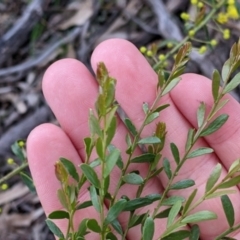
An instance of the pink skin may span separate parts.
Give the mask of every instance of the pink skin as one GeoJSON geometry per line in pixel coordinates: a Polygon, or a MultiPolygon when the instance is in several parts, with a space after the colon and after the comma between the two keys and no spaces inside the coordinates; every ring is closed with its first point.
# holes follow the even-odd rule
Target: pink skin
{"type": "MultiPolygon", "coordinates": [[[[89,108],[93,108],[97,93],[97,84],[93,77],[82,63],[72,59],[65,59],[56,62],[48,68],[43,80],[43,92],[48,103],[60,123],[61,128],[50,124],[44,124],[34,129],[28,137],[27,148],[30,167],[41,203],[47,216],[51,211],[61,208],[56,194],[59,184],[54,174],[54,163],[62,156],[71,159],[77,165],[84,161],[84,153],[83,138],[89,136],[88,123],[88,114],[89,108]]],[[[138,128],[143,120],[143,113],[141,108],[143,101],[151,104],[155,98],[157,77],[155,73],[144,58],[132,44],[124,40],[114,39],[101,43],[95,50],[92,56],[92,66],[95,71],[98,62],[102,61],[106,64],[111,76],[117,79],[117,87],[116,98],[122,107],[138,128]]],[[[229,103],[220,111],[231,115],[222,129],[210,136],[197,142],[196,147],[207,146],[214,148],[216,153],[189,160],[180,172],[176,180],[191,178],[195,180],[196,185],[192,188],[176,192],[170,191],[170,195],[177,194],[187,197],[195,187],[199,190],[196,199],[204,193],[206,181],[214,166],[219,162],[223,165],[223,172],[221,177],[225,176],[227,170],[233,161],[240,156],[240,136],[239,132],[240,118],[240,105],[228,94],[229,103]]],[[[162,156],[169,156],[173,170],[175,166],[168,146],[172,141],[179,147],[181,156],[183,153],[187,132],[190,127],[196,127],[196,112],[200,102],[205,101],[208,110],[212,104],[211,89],[211,83],[207,78],[194,74],[185,74],[177,87],[168,95],[162,99],[161,103],[171,103],[170,107],[160,114],[160,120],[166,122],[168,131],[165,149],[162,156]]],[[[207,200],[197,208],[198,211],[207,209],[218,213],[219,219],[201,223],[201,239],[210,240],[227,228],[227,224],[219,199],[207,200]]],[[[164,173],[157,178],[150,182],[144,191],[143,195],[155,192],[162,192],[167,183],[167,179],[164,173]]],[[[127,130],[119,119],[117,133],[114,139],[114,144],[124,152],[126,148],[124,140],[127,130]]],[[[230,196],[235,209],[235,224],[240,222],[240,198],[239,189],[235,188],[238,192],[230,196]]],[[[98,216],[93,208],[87,208],[86,210],[77,212],[75,221],[77,225],[82,218],[98,216]]],[[[126,194],[133,198],[137,187],[126,186],[120,191],[119,196],[126,194]]],[[[164,231],[165,220],[159,220],[156,224],[156,238],[164,231]]],[[[128,239],[140,239],[139,231],[131,229],[128,235],[128,239]]],[[[150,135],[154,130],[155,123],[145,128],[142,136],[150,135]]],[[[113,189],[119,177],[119,172],[115,169],[110,189],[113,189]]],[[[146,166],[140,164],[132,166],[144,174],[146,171],[146,166]]],[[[86,188],[79,197],[80,201],[90,198],[86,188]]],[[[122,214],[119,219],[123,226],[126,225],[126,215],[122,214]]],[[[59,226],[65,231],[66,227],[66,221],[58,221],[59,226]]],[[[240,240],[240,233],[235,233],[234,237],[240,240]]],[[[90,239],[98,239],[97,235],[92,235],[90,239]]],[[[153,210],[153,206],[149,206],[147,210],[153,210]]],[[[138,148],[136,154],[141,153],[138,148]]]]}

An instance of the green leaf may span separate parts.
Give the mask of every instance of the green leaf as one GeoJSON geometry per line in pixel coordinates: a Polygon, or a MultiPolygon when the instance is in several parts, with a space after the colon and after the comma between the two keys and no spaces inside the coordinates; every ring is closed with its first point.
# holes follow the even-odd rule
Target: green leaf
{"type": "Polygon", "coordinates": [[[213,151],[213,149],[205,147],[201,147],[203,148],[199,148],[195,150],[194,150],[190,153],[187,155],[187,159],[193,158],[206,154],[212,153],[213,151]]]}
{"type": "Polygon", "coordinates": [[[49,219],[69,219],[69,213],[63,210],[59,210],[51,212],[48,216],[49,219]]]}
{"type": "Polygon", "coordinates": [[[217,219],[217,215],[213,212],[205,210],[206,211],[200,211],[196,213],[190,215],[184,218],[181,222],[182,223],[193,223],[200,222],[204,221],[209,220],[217,219]]]}
{"type": "Polygon", "coordinates": [[[213,73],[212,80],[212,93],[214,101],[214,102],[216,101],[218,97],[220,84],[221,79],[220,72],[219,74],[218,70],[215,69],[213,73]]]}
{"type": "Polygon", "coordinates": [[[144,181],[142,177],[138,174],[134,173],[131,173],[124,175],[122,178],[123,181],[129,184],[137,185],[141,185],[144,181]]]}
{"type": "Polygon", "coordinates": [[[101,228],[98,223],[96,219],[89,219],[87,222],[87,226],[90,230],[94,232],[99,233],[101,232],[101,228]]]}
{"type": "Polygon", "coordinates": [[[181,230],[174,232],[170,234],[169,235],[162,238],[160,239],[163,240],[183,240],[189,237],[190,233],[189,231],[185,230],[181,230]]]}
{"type": "Polygon", "coordinates": [[[153,111],[155,112],[160,112],[166,108],[170,106],[170,104],[165,104],[163,105],[162,105],[158,107],[153,111]]]}
{"type": "Polygon", "coordinates": [[[58,189],[57,191],[57,195],[60,202],[65,209],[69,210],[68,201],[66,196],[63,190],[62,189],[58,189]]]}
{"type": "Polygon", "coordinates": [[[158,137],[154,136],[150,137],[149,137],[141,139],[138,143],[139,144],[151,144],[160,143],[161,141],[158,137]]]}
{"type": "Polygon", "coordinates": [[[101,164],[101,160],[98,158],[96,158],[96,159],[89,163],[89,166],[93,168],[94,168],[100,165],[101,164]]]}
{"type": "Polygon", "coordinates": [[[172,190],[176,190],[188,188],[196,184],[195,183],[192,179],[183,179],[185,180],[181,180],[171,185],[170,188],[172,190]]]}
{"type": "Polygon", "coordinates": [[[234,161],[231,165],[228,171],[229,174],[232,174],[237,172],[240,171],[240,159],[238,159],[234,161]]]}
{"type": "Polygon", "coordinates": [[[88,165],[84,163],[80,165],[80,167],[83,172],[83,173],[85,176],[89,181],[91,183],[97,188],[100,188],[100,182],[95,171],[94,172],[93,168],[88,165]]]}
{"type": "Polygon", "coordinates": [[[171,196],[168,198],[163,200],[162,203],[163,206],[171,206],[173,205],[178,201],[184,202],[185,200],[186,199],[180,196],[171,196]]]}
{"type": "Polygon", "coordinates": [[[176,201],[172,207],[169,213],[167,221],[167,228],[169,228],[173,223],[181,208],[182,204],[182,202],[180,201],[176,201]]]}
{"type": "Polygon", "coordinates": [[[95,147],[96,145],[96,151],[98,156],[102,161],[104,158],[104,152],[102,139],[99,137],[98,137],[96,141],[95,147]]]}
{"type": "Polygon", "coordinates": [[[226,182],[221,183],[218,187],[218,189],[229,188],[235,186],[240,183],[240,176],[236,176],[238,177],[235,177],[226,182]]]}
{"type": "Polygon", "coordinates": [[[85,137],[87,138],[84,138],[85,151],[87,156],[88,156],[88,159],[90,157],[92,149],[91,138],[89,137],[85,137]]]}
{"type": "Polygon", "coordinates": [[[223,91],[223,94],[225,94],[232,91],[233,90],[240,84],[240,73],[237,73],[233,78],[226,86],[223,91]]]}
{"type": "Polygon", "coordinates": [[[20,175],[23,182],[29,189],[31,192],[36,192],[35,186],[33,180],[30,176],[23,172],[20,172],[20,175]]]}
{"type": "Polygon", "coordinates": [[[104,221],[104,226],[106,226],[117,218],[119,214],[123,211],[125,206],[127,202],[125,199],[120,199],[120,200],[116,202],[113,206],[111,206],[104,221]]]}
{"type": "Polygon", "coordinates": [[[221,75],[224,82],[226,82],[228,79],[231,67],[230,64],[230,59],[228,59],[224,64],[222,70],[221,75]]]}
{"type": "Polygon", "coordinates": [[[105,197],[106,198],[110,197],[111,200],[111,196],[108,192],[109,187],[110,183],[110,176],[109,175],[105,178],[104,185],[104,189],[103,190],[105,197]]]}
{"type": "Polygon", "coordinates": [[[194,225],[191,227],[191,231],[190,235],[189,240],[199,240],[200,235],[200,231],[198,225],[194,225]]]}
{"type": "Polygon", "coordinates": [[[75,181],[79,182],[79,176],[77,172],[76,168],[72,162],[65,158],[60,158],[60,160],[66,169],[68,173],[75,181]]]}
{"type": "Polygon", "coordinates": [[[180,160],[179,150],[178,150],[177,146],[173,143],[171,143],[170,146],[172,154],[177,165],[179,164],[180,160]]]}
{"type": "Polygon", "coordinates": [[[120,156],[120,152],[119,149],[115,148],[115,149],[111,151],[109,155],[107,156],[106,161],[105,167],[103,175],[104,175],[104,179],[105,178],[110,174],[117,162],[120,156]]]}
{"type": "Polygon", "coordinates": [[[142,106],[143,110],[146,116],[147,113],[148,115],[149,110],[149,107],[147,102],[144,102],[142,106]]]}
{"type": "Polygon", "coordinates": [[[227,114],[223,114],[219,116],[214,120],[214,121],[210,123],[208,127],[205,128],[207,129],[204,129],[200,135],[201,136],[205,136],[209,135],[213,133],[222,127],[223,125],[227,120],[229,116],[227,114]]]}
{"type": "Polygon", "coordinates": [[[142,223],[143,219],[145,218],[147,213],[144,213],[140,215],[133,214],[132,218],[130,219],[129,228],[131,228],[138,225],[142,223]]]}
{"type": "Polygon", "coordinates": [[[89,201],[86,201],[77,205],[76,210],[78,210],[86,208],[93,205],[91,200],[87,200],[89,201]]]}
{"type": "Polygon", "coordinates": [[[163,91],[162,94],[163,97],[165,95],[172,90],[179,82],[181,79],[182,78],[178,77],[172,80],[171,81],[166,87],[163,91]]]}
{"type": "Polygon", "coordinates": [[[102,131],[97,118],[95,117],[92,109],[90,109],[89,116],[89,125],[91,134],[96,134],[101,137],[102,137],[102,131]]]}
{"type": "Polygon", "coordinates": [[[234,194],[238,191],[234,190],[226,190],[226,189],[222,191],[218,191],[213,193],[206,196],[205,199],[209,199],[213,198],[220,197],[223,195],[229,194],[227,195],[232,194],[234,194]]]}
{"type": "Polygon", "coordinates": [[[202,102],[199,107],[197,113],[197,117],[198,127],[200,128],[202,125],[204,121],[205,115],[205,109],[206,111],[205,103],[202,102]]]}
{"type": "Polygon", "coordinates": [[[154,231],[154,221],[152,217],[150,216],[148,217],[147,217],[144,223],[143,228],[142,239],[147,240],[151,240],[153,239],[154,231]]]}
{"type": "Polygon", "coordinates": [[[162,87],[161,88],[164,86],[165,80],[165,75],[163,70],[161,68],[158,72],[158,87],[162,87]]]}
{"type": "Polygon", "coordinates": [[[90,186],[90,195],[92,204],[96,210],[96,211],[100,212],[101,210],[101,208],[99,200],[96,189],[94,186],[90,186]]]}
{"type": "Polygon", "coordinates": [[[65,239],[64,238],[64,236],[62,232],[54,222],[49,219],[47,219],[45,220],[48,227],[53,234],[59,238],[65,239]]]}
{"type": "Polygon", "coordinates": [[[154,121],[155,119],[159,117],[159,113],[158,112],[154,112],[150,114],[147,118],[145,122],[145,125],[147,125],[154,121]]]}
{"type": "Polygon", "coordinates": [[[112,232],[108,232],[106,235],[106,240],[118,240],[118,239],[112,232]]]}
{"type": "Polygon", "coordinates": [[[224,211],[226,217],[230,228],[233,227],[235,220],[235,215],[233,206],[230,199],[227,195],[223,195],[222,197],[221,195],[221,200],[224,211]]]}
{"type": "Polygon", "coordinates": [[[168,208],[158,213],[155,217],[156,218],[167,218],[169,214],[169,213],[172,208],[170,208],[172,207],[168,208]]]}
{"type": "Polygon", "coordinates": [[[143,154],[133,158],[130,162],[133,163],[152,163],[154,160],[156,155],[151,153],[146,153],[144,154],[143,154]]]}
{"type": "Polygon", "coordinates": [[[16,156],[20,159],[22,163],[26,161],[26,159],[23,152],[23,150],[19,145],[17,140],[15,143],[11,145],[11,149],[15,156],[16,156]]]}
{"type": "Polygon", "coordinates": [[[193,141],[193,139],[195,131],[194,129],[189,129],[186,143],[185,147],[185,151],[188,151],[192,145],[193,141]]]}
{"type": "Polygon", "coordinates": [[[115,134],[117,126],[117,120],[116,116],[114,116],[111,122],[109,127],[108,127],[106,132],[107,134],[106,145],[109,145],[111,142],[115,134]]]}
{"type": "Polygon", "coordinates": [[[229,101],[229,99],[221,99],[218,104],[215,110],[215,114],[217,112],[225,106],[229,101]]]}
{"type": "Polygon", "coordinates": [[[170,163],[168,159],[166,158],[164,158],[163,163],[163,167],[164,171],[166,174],[169,180],[170,178],[171,180],[172,174],[170,163]]]}
{"type": "Polygon", "coordinates": [[[137,135],[137,131],[135,126],[134,125],[131,121],[130,119],[126,118],[124,120],[126,126],[132,135],[135,136],[137,135]]]}
{"type": "Polygon", "coordinates": [[[115,220],[111,222],[112,227],[120,234],[122,235],[123,233],[122,227],[118,220],[116,218],[115,220]]]}
{"type": "Polygon", "coordinates": [[[88,219],[86,218],[84,219],[83,219],[79,225],[77,234],[79,235],[77,236],[82,236],[86,235],[87,225],[87,223],[88,219]]]}
{"type": "Polygon", "coordinates": [[[149,194],[151,195],[147,195],[147,196],[134,199],[127,202],[124,208],[124,211],[133,211],[137,209],[151,204],[155,201],[160,200],[161,196],[160,194],[149,194]]]}
{"type": "Polygon", "coordinates": [[[184,205],[182,213],[185,214],[188,210],[196,195],[197,191],[197,189],[194,189],[192,193],[190,195],[186,201],[185,205],[184,205]]]}
{"type": "Polygon", "coordinates": [[[211,190],[217,182],[218,181],[221,174],[222,168],[222,167],[220,163],[218,163],[213,170],[210,176],[207,181],[206,186],[205,193],[211,190]]]}

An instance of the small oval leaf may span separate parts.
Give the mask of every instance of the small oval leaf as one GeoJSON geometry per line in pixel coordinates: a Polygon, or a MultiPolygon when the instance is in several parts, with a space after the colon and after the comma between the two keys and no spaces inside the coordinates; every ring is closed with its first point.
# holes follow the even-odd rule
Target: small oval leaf
{"type": "Polygon", "coordinates": [[[183,179],[185,180],[181,180],[171,185],[170,188],[170,189],[174,190],[172,189],[176,190],[188,188],[196,184],[195,183],[192,179],[183,179]]]}
{"type": "Polygon", "coordinates": [[[233,227],[235,220],[235,215],[233,206],[230,199],[227,195],[223,195],[222,197],[221,195],[221,200],[224,211],[226,217],[230,228],[233,227]]]}
{"type": "Polygon", "coordinates": [[[213,149],[212,148],[202,147],[203,148],[199,148],[193,151],[187,155],[187,159],[193,158],[203,155],[208,154],[213,152],[213,149]]]}
{"type": "Polygon", "coordinates": [[[133,173],[129,173],[122,177],[123,181],[129,184],[138,185],[142,184],[144,180],[143,179],[139,174],[133,173]]]}
{"type": "Polygon", "coordinates": [[[209,220],[217,219],[217,215],[213,212],[205,210],[206,211],[201,211],[190,215],[184,218],[181,222],[182,223],[193,223],[200,222],[204,221],[209,220]]]}
{"type": "Polygon", "coordinates": [[[91,183],[97,188],[100,188],[100,182],[96,173],[93,168],[88,165],[83,163],[80,167],[83,172],[83,173],[89,181],[91,183]]]}
{"type": "Polygon", "coordinates": [[[227,114],[223,114],[219,116],[206,127],[206,129],[204,129],[200,135],[201,136],[205,136],[209,135],[213,133],[222,127],[227,120],[229,116],[227,114]]]}
{"type": "Polygon", "coordinates": [[[221,164],[219,163],[218,163],[213,170],[210,176],[207,181],[205,192],[207,192],[211,190],[214,186],[218,180],[221,174],[222,168],[221,164]]]}
{"type": "Polygon", "coordinates": [[[151,240],[153,239],[154,231],[154,221],[152,217],[150,216],[148,217],[147,217],[144,223],[143,228],[143,232],[142,239],[151,240]]]}
{"type": "Polygon", "coordinates": [[[160,143],[161,141],[158,137],[154,136],[150,137],[149,137],[141,139],[138,143],[139,144],[151,144],[160,143]]]}

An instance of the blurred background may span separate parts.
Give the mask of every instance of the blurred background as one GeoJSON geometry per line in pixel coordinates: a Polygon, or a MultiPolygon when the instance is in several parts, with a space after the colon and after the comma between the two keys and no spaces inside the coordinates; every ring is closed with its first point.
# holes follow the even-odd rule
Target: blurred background
{"type": "MultiPolygon", "coordinates": [[[[148,50],[158,45],[160,53],[165,54],[171,47],[168,43],[180,42],[186,34],[186,25],[180,16],[183,11],[191,16],[195,14],[195,9],[188,0],[72,0],[0,0],[0,178],[10,172],[14,166],[7,164],[7,158],[12,157],[11,146],[17,139],[26,139],[31,130],[36,126],[45,122],[57,123],[42,95],[41,84],[43,75],[48,66],[56,60],[64,58],[74,58],[83,62],[91,72],[90,57],[93,50],[100,42],[110,38],[121,38],[129,40],[139,48],[145,46],[148,50]]],[[[45,217],[36,194],[29,191],[27,187],[21,182],[19,177],[15,176],[8,181],[8,189],[0,191],[0,239],[19,239],[49,240],[54,239],[44,223],[45,217]]],[[[208,49],[204,54],[200,54],[196,49],[191,56],[191,60],[187,68],[187,72],[194,72],[210,77],[214,68],[220,70],[228,55],[231,45],[239,38],[240,26],[240,21],[231,21],[225,26],[231,30],[231,38],[225,41],[219,32],[209,30],[209,38],[216,39],[218,43],[216,47],[208,49]]],[[[203,30],[198,33],[199,38],[204,37],[207,33],[203,30]]],[[[235,98],[239,101],[239,91],[233,93],[235,98]]],[[[201,43],[193,45],[199,47],[201,43]]],[[[148,62],[153,63],[150,57],[148,62]]]]}

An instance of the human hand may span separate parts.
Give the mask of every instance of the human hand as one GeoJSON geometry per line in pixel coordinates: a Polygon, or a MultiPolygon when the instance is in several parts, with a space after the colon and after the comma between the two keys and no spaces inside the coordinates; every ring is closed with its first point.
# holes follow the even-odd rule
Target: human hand
{"type": "MultiPolygon", "coordinates": [[[[84,149],[83,138],[89,136],[88,123],[88,116],[89,108],[93,108],[96,99],[98,88],[97,83],[84,65],[74,59],[65,59],[57,62],[50,66],[44,76],[43,83],[43,90],[46,100],[60,123],[61,128],[51,124],[43,124],[34,129],[28,137],[27,146],[28,157],[30,168],[38,194],[46,215],[54,211],[62,208],[56,193],[60,186],[54,174],[54,164],[61,157],[71,159],[76,166],[80,164],[84,158],[84,149]]],[[[98,62],[104,62],[108,69],[111,76],[117,79],[116,99],[137,128],[142,121],[144,116],[141,107],[143,102],[153,103],[156,93],[157,76],[145,59],[133,45],[126,41],[114,39],[106,41],[99,45],[94,52],[92,58],[92,66],[95,71],[98,62]]],[[[181,170],[175,181],[188,178],[194,179],[196,184],[194,187],[198,189],[196,200],[204,194],[206,181],[214,167],[219,161],[223,166],[222,178],[224,177],[232,162],[239,157],[240,153],[240,129],[240,105],[228,94],[229,102],[220,112],[227,113],[230,117],[224,126],[218,131],[213,134],[198,141],[196,147],[208,146],[214,149],[216,153],[201,156],[195,159],[188,160],[181,170]]],[[[211,82],[203,76],[192,74],[184,74],[181,81],[172,92],[161,99],[161,104],[168,103],[172,105],[160,114],[160,120],[167,123],[166,147],[163,152],[163,156],[171,156],[169,145],[172,141],[177,145],[182,156],[184,149],[188,128],[197,127],[196,112],[201,101],[205,102],[207,107],[213,104],[211,92],[211,82]]],[[[210,240],[228,228],[222,208],[220,198],[205,201],[195,210],[210,210],[217,213],[219,219],[205,222],[199,224],[201,231],[201,239],[210,240]]],[[[144,190],[143,195],[162,192],[168,181],[164,173],[157,178],[150,181],[144,190]]],[[[117,132],[113,142],[124,153],[126,148],[124,139],[127,131],[123,123],[119,119],[117,132]]],[[[84,218],[89,217],[93,218],[99,216],[92,206],[76,213],[75,226],[84,218]]],[[[240,223],[240,196],[238,188],[235,188],[238,193],[230,195],[235,211],[235,224],[240,223]]],[[[135,189],[131,185],[127,185],[120,191],[119,196],[124,195],[135,198],[135,189]]],[[[155,229],[155,238],[161,234],[165,229],[166,220],[158,220],[155,229]]],[[[140,229],[132,228],[129,232],[127,239],[140,239],[140,229]]],[[[192,189],[178,190],[177,194],[187,197],[191,193],[192,189]]],[[[144,133],[150,135],[154,130],[154,125],[148,125],[144,133]]],[[[119,176],[114,174],[110,184],[113,190],[119,176]]],[[[87,189],[79,197],[82,202],[89,198],[87,189]]],[[[66,222],[61,220],[56,222],[62,230],[66,230],[66,222]]],[[[123,227],[127,222],[121,214],[119,220],[123,227]]],[[[87,239],[100,239],[94,235],[87,235],[87,239]]],[[[144,172],[144,165],[138,165],[139,172],[144,172]]],[[[233,237],[240,240],[240,233],[236,233],[233,237]]],[[[146,208],[152,212],[154,206],[150,205],[146,208]]],[[[135,152],[140,155],[140,148],[135,152]]],[[[174,162],[170,164],[174,167],[174,162]]]]}

